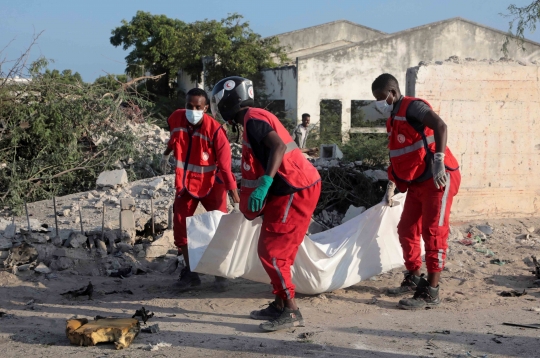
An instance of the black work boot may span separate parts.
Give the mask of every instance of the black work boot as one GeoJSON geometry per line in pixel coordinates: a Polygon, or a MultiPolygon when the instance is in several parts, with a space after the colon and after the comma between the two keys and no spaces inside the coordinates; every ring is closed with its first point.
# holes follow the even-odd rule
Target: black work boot
{"type": "Polygon", "coordinates": [[[405,273],[404,279],[399,287],[394,288],[390,288],[386,291],[388,296],[399,296],[411,293],[415,291],[420,281],[425,276],[422,273],[421,276],[417,276],[410,273],[405,273]]]}
{"type": "Polygon", "coordinates": [[[215,276],[215,280],[213,286],[214,291],[218,292],[222,292],[226,291],[229,285],[229,281],[227,278],[218,276],[215,276]]]}
{"type": "Polygon", "coordinates": [[[199,277],[198,273],[192,272],[190,271],[189,267],[186,267],[182,269],[178,283],[179,288],[182,289],[188,289],[192,287],[200,286],[201,285],[201,281],[199,277]]]}
{"type": "Polygon", "coordinates": [[[439,292],[439,285],[435,289],[429,285],[428,281],[422,278],[419,283],[415,293],[412,298],[404,299],[400,300],[398,304],[400,308],[408,310],[417,310],[427,308],[432,308],[436,307],[440,305],[439,292]]]}
{"type": "Polygon", "coordinates": [[[289,308],[285,307],[279,317],[274,319],[267,322],[262,323],[258,326],[263,330],[268,331],[275,331],[279,330],[293,327],[304,326],[304,321],[302,316],[299,310],[293,310],[289,308]]]}
{"type": "Polygon", "coordinates": [[[252,311],[250,314],[250,318],[257,320],[268,320],[268,321],[279,318],[283,312],[283,309],[278,308],[276,303],[273,301],[265,308],[261,310],[252,311]]]}

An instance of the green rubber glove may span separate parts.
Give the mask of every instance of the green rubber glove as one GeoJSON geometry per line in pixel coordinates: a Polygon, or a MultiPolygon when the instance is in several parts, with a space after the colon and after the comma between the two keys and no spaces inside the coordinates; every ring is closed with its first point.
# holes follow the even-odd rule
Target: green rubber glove
{"type": "Polygon", "coordinates": [[[257,212],[261,210],[263,206],[264,201],[273,182],[273,178],[269,176],[265,175],[259,179],[259,184],[257,188],[253,191],[249,198],[248,205],[249,210],[253,212],[257,212]]]}

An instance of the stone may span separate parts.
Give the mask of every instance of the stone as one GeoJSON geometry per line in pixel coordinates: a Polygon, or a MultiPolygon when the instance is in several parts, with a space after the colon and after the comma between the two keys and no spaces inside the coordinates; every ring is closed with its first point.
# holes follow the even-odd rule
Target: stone
{"type": "Polygon", "coordinates": [[[43,263],[40,263],[36,268],[35,266],[34,271],[43,274],[48,274],[52,272],[52,270],[43,263]]]}
{"type": "Polygon", "coordinates": [[[362,166],[363,165],[363,161],[356,161],[355,160],[354,165],[358,166],[362,166]]]}
{"type": "Polygon", "coordinates": [[[66,217],[70,216],[71,212],[71,210],[69,209],[65,209],[58,213],[60,215],[58,216],[62,216],[66,217]]]}
{"type": "Polygon", "coordinates": [[[107,256],[107,245],[101,240],[99,239],[95,240],[95,241],[98,253],[99,253],[102,258],[107,256]]]}
{"type": "Polygon", "coordinates": [[[57,271],[62,271],[67,270],[73,268],[75,264],[73,260],[67,257],[59,257],[59,258],[52,261],[50,265],[50,269],[57,271]]]}
{"type": "Polygon", "coordinates": [[[339,159],[343,158],[343,154],[339,148],[336,144],[321,144],[319,154],[320,152],[320,158],[327,159],[339,159]]]}
{"type": "Polygon", "coordinates": [[[172,230],[166,230],[160,238],[150,244],[146,249],[146,258],[154,258],[163,257],[167,254],[170,249],[176,249],[176,246],[174,244],[174,239],[172,230]]]}
{"type": "Polygon", "coordinates": [[[12,240],[2,237],[0,237],[0,250],[7,250],[11,249],[13,245],[12,240]]]}
{"type": "Polygon", "coordinates": [[[119,242],[117,246],[120,251],[124,253],[127,252],[131,251],[133,248],[130,244],[123,242],[119,242]]]}
{"type": "Polygon", "coordinates": [[[135,212],[136,210],[136,204],[134,199],[132,198],[126,198],[120,200],[120,204],[121,210],[129,210],[135,212]]]}
{"type": "Polygon", "coordinates": [[[64,244],[65,247],[78,248],[84,245],[87,241],[87,237],[84,234],[76,233],[75,232],[71,234],[69,238],[64,244]]]}
{"type": "Polygon", "coordinates": [[[88,193],[87,195],[87,199],[91,200],[95,198],[95,197],[92,193],[88,193]]]}
{"type": "Polygon", "coordinates": [[[18,275],[22,272],[24,272],[30,270],[32,266],[32,264],[22,264],[24,265],[14,266],[12,268],[12,272],[14,275],[18,275]]]}
{"type": "Polygon", "coordinates": [[[9,254],[9,251],[0,251],[0,260],[4,260],[8,258],[9,254]]]}
{"type": "Polygon", "coordinates": [[[388,173],[382,170],[367,170],[363,172],[364,175],[369,178],[374,182],[376,182],[380,180],[385,181],[389,180],[388,179],[388,173]]]}
{"type": "Polygon", "coordinates": [[[125,186],[128,182],[128,178],[127,173],[125,169],[118,169],[120,170],[107,171],[100,173],[96,182],[98,187],[115,188],[119,186],[125,186]]]}
{"type": "Polygon", "coordinates": [[[117,197],[113,196],[112,196],[108,198],[108,202],[114,204],[119,204],[120,202],[120,201],[117,197]]]}
{"type": "Polygon", "coordinates": [[[489,235],[493,234],[493,228],[491,226],[487,225],[478,225],[476,228],[482,232],[487,235],[489,235]]]}
{"type": "Polygon", "coordinates": [[[535,229],[535,227],[529,227],[525,229],[530,233],[534,233],[535,229]]]}
{"type": "Polygon", "coordinates": [[[25,234],[24,235],[24,239],[27,243],[32,244],[45,244],[49,241],[49,237],[41,233],[27,233],[25,234]]]}
{"type": "Polygon", "coordinates": [[[160,189],[164,186],[164,182],[163,178],[157,178],[148,183],[149,189],[156,191],[160,189]]]}
{"type": "Polygon", "coordinates": [[[366,208],[362,206],[360,207],[356,207],[352,205],[350,205],[344,217],[341,222],[341,224],[342,224],[352,219],[366,211],[366,208]]]}

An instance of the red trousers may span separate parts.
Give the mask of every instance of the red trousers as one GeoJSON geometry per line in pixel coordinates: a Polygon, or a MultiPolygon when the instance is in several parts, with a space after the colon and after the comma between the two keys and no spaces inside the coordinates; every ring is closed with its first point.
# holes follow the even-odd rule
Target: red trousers
{"type": "Polygon", "coordinates": [[[216,182],[211,191],[206,197],[199,199],[192,197],[185,189],[182,194],[178,195],[175,199],[173,209],[174,238],[175,244],[178,248],[187,244],[186,218],[193,216],[200,201],[207,211],[219,210],[227,214],[227,191],[224,184],[216,182]]]}
{"type": "Polygon", "coordinates": [[[269,196],[263,211],[263,222],[258,244],[258,254],[264,268],[270,277],[273,288],[273,293],[284,299],[292,299],[295,295],[295,287],[292,282],[291,275],[291,268],[293,264],[298,250],[307,232],[312,215],[316,207],[321,191],[321,181],[312,186],[290,195],[282,196],[269,196]]]}
{"type": "Polygon", "coordinates": [[[442,271],[446,257],[446,252],[448,248],[449,222],[450,211],[454,196],[458,193],[461,180],[460,171],[447,172],[450,176],[449,184],[445,188],[437,189],[432,178],[421,183],[414,183],[409,185],[402,215],[398,227],[398,233],[407,270],[412,271],[418,270],[422,267],[420,235],[422,236],[426,253],[425,258],[428,273],[442,271]]]}

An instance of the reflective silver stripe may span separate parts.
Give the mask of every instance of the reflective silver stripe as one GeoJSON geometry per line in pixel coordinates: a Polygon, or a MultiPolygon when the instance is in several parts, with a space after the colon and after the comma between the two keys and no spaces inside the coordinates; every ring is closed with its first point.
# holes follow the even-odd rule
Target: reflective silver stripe
{"type": "Polygon", "coordinates": [[[406,121],[406,117],[396,116],[395,115],[394,120],[402,121],[406,121]]]}
{"type": "MultiPolygon", "coordinates": [[[[206,173],[214,171],[217,169],[216,165],[204,166],[200,166],[192,164],[188,164],[186,169],[189,171],[200,173],[206,173]]],[[[176,166],[183,169],[185,168],[185,163],[178,160],[176,166]]]]}
{"type": "Polygon", "coordinates": [[[297,144],[293,141],[294,142],[291,142],[286,145],[287,149],[286,149],[285,153],[288,153],[292,151],[293,150],[298,148],[297,144]]]}
{"type": "Polygon", "coordinates": [[[288,203],[286,207],[284,216],[282,220],[282,223],[285,223],[288,216],[289,210],[292,204],[294,196],[294,194],[293,192],[290,196],[288,203]]]}
{"type": "Polygon", "coordinates": [[[243,179],[242,177],[241,182],[241,186],[245,188],[257,188],[259,183],[259,181],[258,179],[254,180],[243,179]]]}
{"type": "Polygon", "coordinates": [[[207,137],[197,132],[196,131],[193,135],[193,136],[197,136],[211,143],[213,142],[207,137]]]}
{"type": "Polygon", "coordinates": [[[287,296],[287,299],[291,299],[289,290],[288,289],[286,285],[282,275],[278,267],[276,262],[276,258],[274,258],[272,259],[273,265],[279,277],[282,284],[284,290],[287,296]]]}
{"type": "MultiPolygon", "coordinates": [[[[390,158],[395,157],[407,154],[420,149],[424,147],[424,143],[422,139],[409,146],[400,149],[390,150],[390,158]]],[[[427,143],[428,145],[435,142],[434,137],[433,135],[426,137],[427,143]]]]}
{"type": "Polygon", "coordinates": [[[451,184],[450,181],[450,173],[446,172],[447,180],[447,181],[444,193],[442,199],[441,203],[441,207],[439,221],[439,226],[443,226],[445,217],[446,208],[448,196],[451,184]]]}
{"type": "Polygon", "coordinates": [[[438,252],[438,258],[439,268],[441,268],[442,269],[444,264],[443,257],[444,250],[440,249],[438,252]]]}
{"type": "Polygon", "coordinates": [[[244,140],[243,139],[242,144],[251,149],[251,145],[246,141],[244,140]]]}
{"type": "Polygon", "coordinates": [[[176,132],[181,131],[187,132],[187,128],[181,127],[176,127],[178,128],[174,128],[171,132],[172,133],[176,132]]]}

